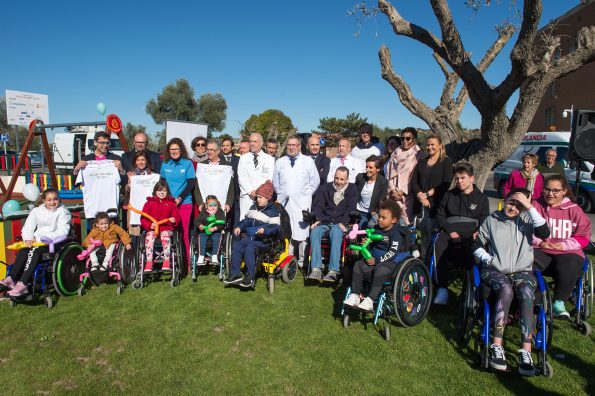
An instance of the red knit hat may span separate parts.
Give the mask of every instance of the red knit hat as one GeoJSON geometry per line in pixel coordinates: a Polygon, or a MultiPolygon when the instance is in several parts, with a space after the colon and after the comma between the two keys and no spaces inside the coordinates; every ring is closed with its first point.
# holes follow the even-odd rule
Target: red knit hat
{"type": "Polygon", "coordinates": [[[274,191],[273,185],[271,181],[270,180],[266,180],[263,184],[256,189],[255,194],[263,197],[269,200],[272,198],[274,191]]]}

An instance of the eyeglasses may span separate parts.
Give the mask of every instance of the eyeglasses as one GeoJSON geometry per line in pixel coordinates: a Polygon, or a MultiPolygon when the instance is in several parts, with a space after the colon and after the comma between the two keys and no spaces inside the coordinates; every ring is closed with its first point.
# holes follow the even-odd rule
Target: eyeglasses
{"type": "Polygon", "coordinates": [[[110,145],[110,141],[97,141],[97,144],[102,145],[110,145]]]}
{"type": "Polygon", "coordinates": [[[543,190],[546,194],[552,192],[550,193],[556,194],[560,193],[560,192],[565,190],[561,189],[556,189],[544,188],[543,190]]]}
{"type": "Polygon", "coordinates": [[[414,140],[413,137],[412,137],[406,136],[408,137],[402,137],[402,140],[406,141],[410,141],[414,140]]]}
{"type": "Polygon", "coordinates": [[[196,142],[195,147],[205,147],[206,145],[205,143],[199,142],[201,143],[197,143],[196,142]]]}

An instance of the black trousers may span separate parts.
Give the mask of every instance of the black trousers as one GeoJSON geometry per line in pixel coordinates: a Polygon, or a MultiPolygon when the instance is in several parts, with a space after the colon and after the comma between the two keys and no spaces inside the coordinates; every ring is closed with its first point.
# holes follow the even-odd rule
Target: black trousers
{"type": "Polygon", "coordinates": [[[352,282],[352,293],[360,294],[362,291],[362,287],[364,280],[371,281],[371,286],[368,295],[372,300],[376,300],[382,289],[384,282],[388,281],[390,276],[397,267],[397,263],[393,261],[388,261],[371,266],[361,259],[354,264],[352,282]]]}
{"type": "Polygon", "coordinates": [[[11,267],[9,273],[10,278],[15,282],[21,281],[25,284],[30,283],[37,265],[40,262],[42,254],[47,253],[49,250],[47,246],[42,246],[38,247],[26,248],[20,250],[17,255],[15,262],[11,267]]]}
{"type": "Polygon", "coordinates": [[[568,254],[550,255],[544,252],[540,249],[534,249],[535,265],[542,271],[544,275],[550,275],[554,277],[555,282],[553,299],[565,301],[568,300],[573,290],[578,279],[582,274],[584,259],[580,256],[576,254],[568,254]]]}
{"type": "Polygon", "coordinates": [[[456,240],[451,239],[450,234],[442,231],[438,236],[435,243],[435,249],[436,255],[435,259],[437,264],[437,272],[438,288],[448,288],[448,274],[449,270],[448,261],[455,264],[456,267],[461,268],[467,268],[471,266],[473,259],[470,248],[473,241],[472,238],[460,238],[456,240]]]}

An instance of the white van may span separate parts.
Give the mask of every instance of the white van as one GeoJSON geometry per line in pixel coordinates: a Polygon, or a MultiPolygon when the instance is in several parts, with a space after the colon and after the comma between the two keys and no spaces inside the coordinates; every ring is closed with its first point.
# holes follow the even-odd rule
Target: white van
{"type": "MultiPolygon", "coordinates": [[[[520,145],[510,158],[498,166],[494,170],[494,188],[502,194],[502,189],[511,172],[522,168],[522,156],[527,153],[531,153],[536,154],[539,158],[539,162],[545,161],[545,154],[548,149],[554,149],[558,152],[556,160],[563,163],[565,168],[566,177],[568,181],[574,189],[576,178],[576,174],[575,170],[568,167],[568,156],[569,148],[570,132],[530,132],[525,135],[520,145]]],[[[579,193],[577,197],[577,203],[582,207],[585,212],[589,212],[595,205],[595,181],[592,180],[591,175],[593,171],[593,164],[583,161],[581,171],[581,177],[579,193]]]]}
{"type": "MultiPolygon", "coordinates": [[[[94,152],[95,148],[93,139],[96,132],[104,130],[96,127],[78,127],[70,131],[58,133],[54,136],[53,151],[53,159],[57,169],[66,170],[72,170],[83,156],[94,152]]],[[[112,133],[110,139],[110,152],[120,156],[124,153],[117,134],[112,133]]]]}

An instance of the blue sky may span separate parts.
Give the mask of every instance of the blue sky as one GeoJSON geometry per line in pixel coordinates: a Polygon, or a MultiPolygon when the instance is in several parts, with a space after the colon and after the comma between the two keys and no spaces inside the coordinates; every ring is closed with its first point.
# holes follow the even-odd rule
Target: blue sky
{"type": "MultiPolygon", "coordinates": [[[[6,89],[49,94],[50,122],[96,121],[101,118],[95,109],[98,102],[105,102],[108,113],[117,113],[124,122],[146,125],[149,132],[161,130],[144,111],[146,102],[157,95],[164,86],[185,77],[195,89],[197,98],[204,93],[221,93],[228,103],[226,132],[237,136],[241,124],[252,114],[271,108],[281,109],[300,131],[306,132],[316,128],[321,117],[342,117],[354,111],[382,127],[427,126],[401,105],[392,89],[380,76],[377,52],[382,43],[391,49],[395,70],[406,79],[417,96],[432,106],[437,104],[444,80],[428,49],[413,41],[393,35],[384,14],[358,28],[355,19],[345,14],[356,2],[352,0],[250,1],[151,1],[51,1],[3,2],[1,29],[4,59],[0,64],[0,96],[6,89]],[[360,29],[359,39],[353,36],[360,29]]],[[[450,4],[467,48],[477,62],[496,37],[494,26],[512,15],[509,0],[495,1],[475,14],[464,6],[464,0],[451,0],[450,4]]],[[[404,18],[440,34],[427,0],[394,0],[404,18]]],[[[578,4],[578,0],[545,0],[542,25],[578,4]]],[[[509,72],[508,50],[492,66],[486,75],[490,82],[497,83],[509,72]]],[[[478,127],[481,120],[469,102],[461,120],[465,127],[478,127]]]]}

